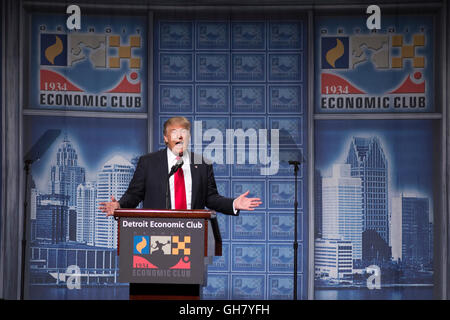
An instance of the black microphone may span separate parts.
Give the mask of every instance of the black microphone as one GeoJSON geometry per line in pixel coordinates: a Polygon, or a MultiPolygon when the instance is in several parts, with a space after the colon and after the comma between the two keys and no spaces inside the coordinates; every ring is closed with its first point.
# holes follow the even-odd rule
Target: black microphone
{"type": "Polygon", "coordinates": [[[176,163],[174,166],[173,165],[169,174],[169,178],[174,174],[175,174],[178,169],[183,166],[184,162],[182,158],[180,158],[176,163]]]}

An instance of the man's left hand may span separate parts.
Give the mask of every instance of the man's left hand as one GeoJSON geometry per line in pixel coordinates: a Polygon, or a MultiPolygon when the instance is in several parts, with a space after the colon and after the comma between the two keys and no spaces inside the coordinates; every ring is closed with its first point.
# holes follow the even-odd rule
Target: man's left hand
{"type": "Polygon", "coordinates": [[[261,204],[262,204],[262,201],[258,198],[249,198],[246,196],[250,193],[247,190],[246,192],[242,194],[234,200],[234,208],[237,210],[245,210],[252,211],[261,204]]]}

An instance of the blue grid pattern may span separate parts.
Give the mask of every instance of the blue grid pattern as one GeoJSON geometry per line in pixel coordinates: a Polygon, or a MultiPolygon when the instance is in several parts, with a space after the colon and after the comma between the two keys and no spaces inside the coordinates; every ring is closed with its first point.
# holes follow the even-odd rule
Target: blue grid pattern
{"type": "MultiPolygon", "coordinates": [[[[293,299],[293,286],[294,190],[293,168],[287,162],[292,159],[306,159],[307,142],[306,73],[306,20],[284,21],[263,20],[259,21],[157,20],[155,24],[154,47],[154,145],[155,150],[163,148],[162,126],[165,120],[174,115],[184,115],[191,121],[202,121],[202,134],[208,129],[218,129],[226,140],[226,129],[269,129],[279,129],[280,165],[277,174],[269,176],[260,175],[261,163],[250,164],[247,156],[244,164],[226,164],[224,147],[224,164],[213,164],[219,192],[225,196],[236,197],[247,190],[251,191],[250,197],[261,197],[263,203],[255,212],[242,212],[237,218],[218,214],[223,242],[223,256],[215,258],[208,270],[208,283],[203,292],[203,299],[293,299]]],[[[302,163],[299,174],[299,220],[298,297],[305,299],[307,294],[306,274],[307,270],[307,168],[302,163]]],[[[203,153],[210,142],[202,136],[203,153]]],[[[234,150],[234,160],[241,150],[234,150]]]]}

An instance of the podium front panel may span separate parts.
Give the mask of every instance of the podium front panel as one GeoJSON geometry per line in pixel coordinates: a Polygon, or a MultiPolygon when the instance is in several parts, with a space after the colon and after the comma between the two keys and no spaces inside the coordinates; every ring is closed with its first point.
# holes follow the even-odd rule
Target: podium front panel
{"type": "Polygon", "coordinates": [[[120,235],[119,244],[120,248],[119,263],[120,270],[119,281],[130,283],[161,283],[184,284],[204,284],[204,263],[205,219],[169,218],[135,218],[121,217],[119,221],[120,235]]]}

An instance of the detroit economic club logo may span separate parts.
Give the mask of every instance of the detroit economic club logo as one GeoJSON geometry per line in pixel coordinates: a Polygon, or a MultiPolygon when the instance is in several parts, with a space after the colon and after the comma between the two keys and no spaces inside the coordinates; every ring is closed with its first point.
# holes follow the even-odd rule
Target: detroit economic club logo
{"type": "Polygon", "coordinates": [[[164,235],[135,235],[133,242],[133,262],[132,260],[133,269],[163,269],[167,270],[174,269],[191,269],[191,263],[190,259],[191,253],[191,247],[190,249],[191,240],[191,236],[182,236],[172,235],[168,236],[164,235]]]}
{"type": "Polygon", "coordinates": [[[39,59],[39,92],[38,103],[42,106],[59,107],[63,106],[78,109],[94,108],[98,109],[109,108],[128,110],[142,107],[143,103],[141,73],[143,65],[142,60],[142,38],[140,34],[133,34],[123,35],[113,34],[110,30],[103,33],[86,32],[82,33],[40,32],[39,37],[40,52],[39,59]]]}
{"type": "Polygon", "coordinates": [[[417,110],[431,108],[431,102],[428,96],[429,84],[430,80],[427,71],[430,65],[426,58],[426,54],[430,49],[431,45],[427,39],[424,28],[413,32],[407,32],[402,29],[397,31],[392,28],[382,33],[363,34],[359,33],[345,33],[342,29],[338,35],[330,35],[326,29],[322,29],[320,57],[320,108],[330,110],[364,111],[383,110],[417,110]]]}

